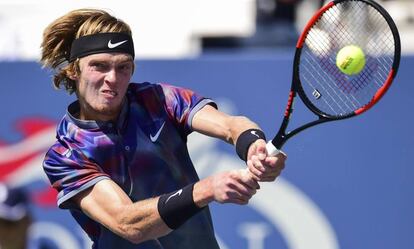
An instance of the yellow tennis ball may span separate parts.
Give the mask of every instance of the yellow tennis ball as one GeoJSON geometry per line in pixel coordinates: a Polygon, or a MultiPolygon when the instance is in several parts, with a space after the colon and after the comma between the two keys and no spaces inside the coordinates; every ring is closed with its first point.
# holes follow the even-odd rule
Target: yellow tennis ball
{"type": "Polygon", "coordinates": [[[357,74],[361,72],[365,66],[366,61],[365,59],[365,55],[361,48],[357,46],[353,45],[349,45],[344,47],[338,52],[336,59],[336,64],[340,71],[348,75],[353,75],[357,74]]]}

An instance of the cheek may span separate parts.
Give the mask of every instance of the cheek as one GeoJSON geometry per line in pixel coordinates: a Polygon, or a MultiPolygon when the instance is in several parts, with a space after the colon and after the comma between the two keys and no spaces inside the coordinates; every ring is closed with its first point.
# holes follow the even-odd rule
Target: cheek
{"type": "Polygon", "coordinates": [[[100,88],[100,87],[102,84],[99,78],[100,77],[90,77],[86,78],[83,78],[79,81],[78,86],[80,93],[86,93],[95,91],[100,88]]]}
{"type": "Polygon", "coordinates": [[[128,87],[130,83],[130,78],[127,78],[126,81],[125,80],[122,86],[123,89],[125,89],[125,92],[128,87]]]}
{"type": "Polygon", "coordinates": [[[131,77],[131,75],[127,74],[129,75],[121,75],[119,79],[119,82],[118,89],[123,89],[121,90],[127,89],[130,83],[131,77]]]}

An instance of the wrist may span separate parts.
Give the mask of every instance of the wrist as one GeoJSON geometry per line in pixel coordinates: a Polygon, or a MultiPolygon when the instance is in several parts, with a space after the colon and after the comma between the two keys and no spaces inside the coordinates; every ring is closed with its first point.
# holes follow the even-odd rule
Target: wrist
{"type": "Polygon", "coordinates": [[[202,210],[202,208],[196,205],[193,198],[193,192],[194,184],[191,184],[177,191],[167,194],[162,195],[159,197],[157,206],[159,214],[161,218],[168,227],[172,229],[176,229],[179,227],[194,215],[202,210]]]}
{"type": "Polygon", "coordinates": [[[257,129],[248,129],[240,134],[236,142],[236,151],[238,155],[242,160],[247,161],[247,157],[250,146],[257,140],[261,139],[266,140],[265,134],[261,130],[257,129]]]}
{"type": "Polygon", "coordinates": [[[198,182],[194,184],[193,193],[193,198],[195,205],[199,207],[200,208],[202,208],[206,206],[211,202],[214,200],[214,194],[212,190],[212,186],[211,177],[206,177],[208,178],[203,179],[198,182]]]}

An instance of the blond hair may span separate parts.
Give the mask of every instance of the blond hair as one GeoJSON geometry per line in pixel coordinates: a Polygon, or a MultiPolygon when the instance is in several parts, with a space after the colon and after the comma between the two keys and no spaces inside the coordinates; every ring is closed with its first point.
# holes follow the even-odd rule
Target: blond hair
{"type": "Polygon", "coordinates": [[[57,19],[47,26],[43,33],[43,39],[41,45],[41,62],[44,67],[49,67],[56,70],[52,81],[54,85],[58,90],[62,84],[67,92],[72,93],[76,91],[76,83],[69,76],[77,75],[80,73],[79,66],[79,59],[66,64],[69,59],[72,42],[78,38],[87,35],[109,32],[117,32],[132,35],[129,25],[106,12],[107,11],[96,9],[79,9],[72,11],[57,19]]]}

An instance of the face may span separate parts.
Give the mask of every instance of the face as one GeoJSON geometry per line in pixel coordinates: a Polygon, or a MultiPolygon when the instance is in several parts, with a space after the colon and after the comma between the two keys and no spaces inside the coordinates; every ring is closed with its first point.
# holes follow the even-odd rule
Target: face
{"type": "Polygon", "coordinates": [[[85,120],[107,121],[116,119],[121,109],[130,80],[132,76],[134,66],[132,56],[122,53],[101,53],[87,56],[80,59],[79,62],[80,74],[73,77],[76,82],[77,94],[80,105],[80,113],[79,118],[85,120]]]}

